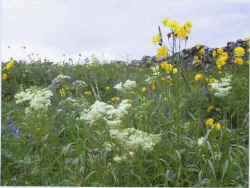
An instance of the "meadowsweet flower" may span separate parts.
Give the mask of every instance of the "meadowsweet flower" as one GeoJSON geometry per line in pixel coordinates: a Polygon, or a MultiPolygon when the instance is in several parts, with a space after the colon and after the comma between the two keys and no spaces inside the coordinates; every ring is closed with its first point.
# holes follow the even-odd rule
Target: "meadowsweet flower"
{"type": "Polygon", "coordinates": [[[205,143],[207,139],[204,137],[200,137],[202,138],[199,138],[197,142],[198,146],[201,146],[205,144],[203,143],[205,143]]]}
{"type": "Polygon", "coordinates": [[[215,90],[215,96],[222,97],[227,96],[231,90],[232,89],[231,82],[231,77],[233,76],[229,75],[227,75],[223,78],[221,78],[221,81],[217,80],[216,80],[212,83],[207,84],[211,87],[211,88],[215,90]]]}
{"type": "Polygon", "coordinates": [[[167,49],[165,45],[163,45],[158,48],[156,57],[158,58],[165,57],[167,54],[167,49]]]}
{"type": "Polygon", "coordinates": [[[158,34],[154,36],[152,40],[153,43],[158,43],[160,40],[161,39],[160,34],[158,34]]]}
{"type": "Polygon", "coordinates": [[[28,106],[25,110],[26,113],[28,113],[34,110],[47,110],[48,106],[52,105],[51,104],[50,97],[54,96],[53,95],[53,93],[49,90],[47,88],[41,89],[33,87],[32,88],[26,89],[26,90],[16,94],[15,96],[16,100],[16,104],[17,104],[30,101],[29,102],[29,108],[28,106]]]}
{"type": "Polygon", "coordinates": [[[239,46],[239,47],[234,48],[233,52],[236,57],[240,57],[244,56],[245,52],[244,48],[243,48],[239,46]]]}
{"type": "Polygon", "coordinates": [[[136,81],[127,80],[124,84],[121,82],[114,86],[114,88],[118,90],[119,91],[123,92],[127,92],[132,89],[136,87],[136,81]]]}
{"type": "Polygon", "coordinates": [[[197,81],[202,80],[203,79],[203,75],[199,73],[195,75],[194,79],[197,81]]]}
{"type": "Polygon", "coordinates": [[[7,78],[7,74],[6,73],[2,73],[2,80],[6,80],[7,78]]]}
{"type": "Polygon", "coordinates": [[[239,57],[237,57],[234,59],[234,63],[239,65],[243,64],[243,59],[239,57]]]}
{"type": "Polygon", "coordinates": [[[123,148],[132,152],[140,147],[144,150],[147,151],[152,151],[154,146],[161,140],[160,134],[150,134],[143,131],[138,130],[133,128],[129,128],[121,130],[116,129],[112,129],[109,131],[111,138],[116,140],[123,148]]]}

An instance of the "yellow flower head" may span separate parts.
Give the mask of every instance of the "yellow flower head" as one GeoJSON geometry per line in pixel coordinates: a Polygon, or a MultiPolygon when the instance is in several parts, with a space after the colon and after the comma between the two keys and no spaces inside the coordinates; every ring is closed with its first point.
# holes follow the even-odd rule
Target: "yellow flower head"
{"type": "Polygon", "coordinates": [[[173,68],[173,74],[176,74],[178,72],[178,68],[173,68]]]}
{"type": "Polygon", "coordinates": [[[168,26],[169,19],[165,18],[164,18],[162,22],[162,23],[165,27],[169,27],[168,26]]]}
{"type": "Polygon", "coordinates": [[[219,48],[218,47],[217,52],[218,54],[222,54],[224,52],[223,49],[219,48]]]}
{"type": "Polygon", "coordinates": [[[215,57],[217,53],[216,54],[216,50],[213,50],[212,53],[212,57],[215,57]]]}
{"type": "Polygon", "coordinates": [[[203,79],[203,75],[199,73],[195,75],[194,79],[197,81],[202,80],[203,79]]]}
{"type": "Polygon", "coordinates": [[[184,27],[189,28],[193,27],[192,26],[192,23],[189,21],[187,21],[184,23],[184,27]]]}
{"type": "Polygon", "coordinates": [[[244,48],[243,48],[239,46],[239,47],[234,48],[233,53],[234,51],[234,55],[237,57],[241,57],[244,56],[245,52],[244,48]]]}
{"type": "Polygon", "coordinates": [[[214,127],[218,132],[221,128],[221,124],[220,123],[216,123],[214,127]]]}
{"type": "Polygon", "coordinates": [[[64,75],[60,73],[60,74],[57,75],[57,78],[60,78],[64,76],[64,75]]]}
{"type": "Polygon", "coordinates": [[[209,107],[208,105],[207,112],[211,112],[214,108],[214,106],[210,105],[209,107]]]}
{"type": "Polygon", "coordinates": [[[153,43],[155,43],[159,42],[161,38],[160,35],[161,34],[158,34],[154,36],[152,40],[153,43]]]}
{"type": "Polygon", "coordinates": [[[156,88],[155,84],[151,84],[150,86],[152,90],[155,90],[156,88]]]}
{"type": "Polygon", "coordinates": [[[7,79],[7,75],[8,74],[4,73],[2,75],[2,80],[6,80],[7,79]]]}
{"type": "Polygon", "coordinates": [[[214,83],[215,82],[215,78],[211,77],[213,78],[209,78],[208,82],[210,83],[214,83]]]}
{"type": "Polygon", "coordinates": [[[87,95],[91,95],[91,91],[84,91],[84,94],[87,95]]]}
{"type": "Polygon", "coordinates": [[[14,64],[14,62],[15,61],[11,60],[7,63],[6,68],[7,69],[11,68],[14,64]]]}
{"type": "Polygon", "coordinates": [[[203,48],[199,50],[199,52],[202,56],[203,55],[205,54],[205,50],[203,48]]]}
{"type": "Polygon", "coordinates": [[[61,96],[62,97],[66,96],[66,94],[64,88],[61,88],[59,91],[59,92],[61,96]]]}
{"type": "Polygon", "coordinates": [[[234,63],[239,65],[243,64],[243,59],[239,57],[237,57],[234,59],[234,63]]]}
{"type": "Polygon", "coordinates": [[[195,47],[198,51],[200,49],[200,45],[196,44],[198,45],[195,45],[195,47]]]}
{"type": "Polygon", "coordinates": [[[207,127],[211,127],[214,123],[214,119],[210,118],[208,118],[205,123],[207,127]]]}
{"type": "Polygon", "coordinates": [[[146,90],[146,87],[144,87],[140,90],[143,92],[147,91],[146,90]]]}
{"type": "Polygon", "coordinates": [[[165,57],[167,54],[167,49],[165,45],[160,46],[157,50],[157,54],[156,57],[161,58],[161,57],[165,57]]]}

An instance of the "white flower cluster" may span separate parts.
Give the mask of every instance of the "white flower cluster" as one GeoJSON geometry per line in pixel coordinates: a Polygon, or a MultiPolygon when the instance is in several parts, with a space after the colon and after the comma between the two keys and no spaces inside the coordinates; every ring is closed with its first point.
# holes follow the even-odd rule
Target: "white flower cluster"
{"type": "MultiPolygon", "coordinates": [[[[141,148],[146,151],[152,151],[154,146],[161,140],[160,134],[151,134],[132,128],[128,128],[123,130],[115,129],[110,129],[109,133],[110,133],[111,138],[115,140],[119,145],[123,151],[124,154],[121,156],[116,155],[113,159],[114,161],[119,162],[126,160],[129,156],[132,157],[134,156],[134,151],[139,148],[141,148]]],[[[116,147],[116,144],[112,143],[109,143],[105,142],[104,147],[105,147],[107,151],[111,151],[113,147],[116,147]]]]}
{"type": "Polygon", "coordinates": [[[221,81],[217,80],[216,80],[212,83],[209,84],[210,87],[215,90],[215,96],[222,97],[227,96],[230,92],[232,88],[231,84],[231,80],[232,76],[230,75],[225,76],[227,77],[221,78],[221,81]]]}
{"type": "Polygon", "coordinates": [[[26,90],[16,94],[15,96],[17,104],[22,103],[26,101],[29,101],[30,106],[25,109],[25,112],[26,114],[32,111],[33,110],[47,110],[48,106],[51,105],[50,97],[53,96],[53,93],[49,90],[46,88],[42,89],[34,88],[35,87],[27,89],[26,90]]]}
{"type": "Polygon", "coordinates": [[[202,138],[199,138],[197,142],[198,146],[201,146],[205,144],[203,143],[205,143],[207,139],[204,137],[200,137],[202,138]]]}
{"type": "Polygon", "coordinates": [[[121,118],[128,114],[128,110],[131,106],[131,103],[130,105],[129,100],[124,100],[117,106],[119,107],[115,108],[113,106],[100,101],[96,101],[88,110],[83,111],[80,117],[80,119],[82,119],[88,121],[91,125],[96,122],[96,121],[101,119],[105,120],[109,127],[115,127],[120,126],[121,122],[121,118]]]}
{"type": "Polygon", "coordinates": [[[124,84],[121,82],[114,86],[114,88],[118,90],[118,91],[125,92],[126,92],[136,87],[136,81],[133,81],[127,80],[124,84]]]}
{"type": "Polygon", "coordinates": [[[112,129],[110,130],[110,134],[111,138],[116,140],[117,141],[125,148],[129,150],[134,150],[140,147],[144,150],[147,151],[152,151],[155,144],[156,145],[160,140],[161,139],[159,134],[150,134],[143,131],[138,130],[133,128],[128,128],[122,130],[112,129]]]}

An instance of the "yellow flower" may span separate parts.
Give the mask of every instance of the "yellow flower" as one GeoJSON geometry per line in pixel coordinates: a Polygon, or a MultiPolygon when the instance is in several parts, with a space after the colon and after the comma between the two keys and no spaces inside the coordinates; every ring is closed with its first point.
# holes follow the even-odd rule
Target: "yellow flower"
{"type": "Polygon", "coordinates": [[[244,48],[243,48],[239,46],[239,47],[234,48],[234,52],[233,50],[235,56],[237,57],[241,57],[244,56],[245,52],[244,48]]]}
{"type": "Polygon", "coordinates": [[[208,82],[210,83],[214,83],[215,82],[215,78],[211,77],[213,78],[209,78],[208,82]]]}
{"type": "Polygon", "coordinates": [[[239,65],[243,64],[243,59],[239,57],[236,57],[234,60],[235,65],[236,64],[240,64],[239,65]]]}
{"type": "Polygon", "coordinates": [[[218,47],[217,52],[218,54],[222,54],[224,52],[223,49],[219,48],[218,47]]]}
{"type": "Polygon", "coordinates": [[[14,64],[14,62],[15,61],[11,60],[7,63],[6,68],[7,69],[11,68],[14,64]]]}
{"type": "Polygon", "coordinates": [[[167,49],[165,45],[163,45],[158,48],[156,57],[161,58],[161,57],[165,57],[167,54],[167,49]]]}
{"type": "Polygon", "coordinates": [[[64,75],[60,73],[60,74],[57,75],[57,78],[60,78],[64,76],[64,75]]]}
{"type": "Polygon", "coordinates": [[[164,81],[167,79],[165,77],[161,77],[161,80],[164,81]]]}
{"type": "Polygon", "coordinates": [[[202,56],[203,55],[205,54],[205,50],[203,48],[199,50],[199,52],[202,56]]]}
{"type": "Polygon", "coordinates": [[[154,36],[152,40],[153,43],[155,43],[159,42],[161,38],[160,35],[161,34],[158,34],[154,36]]]}
{"type": "Polygon", "coordinates": [[[165,27],[169,27],[168,26],[169,19],[165,18],[164,18],[162,22],[162,23],[165,27]]]}
{"type": "Polygon", "coordinates": [[[106,86],[105,89],[106,91],[110,90],[110,86],[106,86]]]}
{"type": "Polygon", "coordinates": [[[216,50],[213,50],[212,53],[212,57],[215,57],[217,53],[216,54],[216,50]]]}
{"type": "Polygon", "coordinates": [[[62,97],[66,96],[66,94],[64,88],[61,88],[59,91],[59,92],[61,96],[62,97]]]}
{"type": "Polygon", "coordinates": [[[199,73],[195,75],[194,79],[197,81],[202,80],[203,79],[203,75],[199,73]]]}
{"type": "Polygon", "coordinates": [[[84,91],[84,94],[87,95],[91,95],[91,91],[84,91]]]}
{"type": "Polygon", "coordinates": [[[216,123],[215,125],[215,129],[219,131],[221,128],[221,124],[220,123],[216,123]]]}
{"type": "Polygon", "coordinates": [[[2,75],[2,80],[6,80],[7,79],[7,75],[8,74],[4,73],[2,75]]]}
{"type": "Polygon", "coordinates": [[[155,90],[156,88],[155,84],[151,84],[150,86],[152,90],[155,90]]]}
{"type": "Polygon", "coordinates": [[[248,42],[249,40],[248,36],[247,38],[246,36],[243,40],[244,42],[248,42]]]}
{"type": "Polygon", "coordinates": [[[141,91],[144,92],[146,91],[146,87],[142,87],[141,91]]]}
{"type": "Polygon", "coordinates": [[[186,21],[184,24],[184,27],[189,28],[193,27],[192,26],[191,22],[190,21],[186,21]]]}
{"type": "Polygon", "coordinates": [[[214,123],[214,119],[210,118],[208,118],[205,123],[207,127],[211,127],[214,123]]]}
{"type": "Polygon", "coordinates": [[[214,106],[210,105],[209,107],[208,105],[207,112],[211,112],[214,108],[214,106]]]}
{"type": "Polygon", "coordinates": [[[61,86],[63,87],[61,88],[68,89],[69,87],[69,86],[65,84],[61,86]]]}
{"type": "Polygon", "coordinates": [[[195,45],[195,47],[198,51],[200,49],[200,45],[196,44],[198,45],[195,45]]]}
{"type": "Polygon", "coordinates": [[[173,74],[176,74],[178,72],[178,68],[173,68],[173,74]]]}

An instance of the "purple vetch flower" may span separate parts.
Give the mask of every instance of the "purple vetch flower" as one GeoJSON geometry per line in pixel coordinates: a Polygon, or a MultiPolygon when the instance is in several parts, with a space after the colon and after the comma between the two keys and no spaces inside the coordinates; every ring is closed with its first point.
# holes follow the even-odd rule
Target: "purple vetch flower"
{"type": "Polygon", "coordinates": [[[10,132],[13,136],[17,138],[18,136],[19,138],[19,128],[15,126],[16,125],[12,122],[9,127],[10,127],[10,132]]]}

